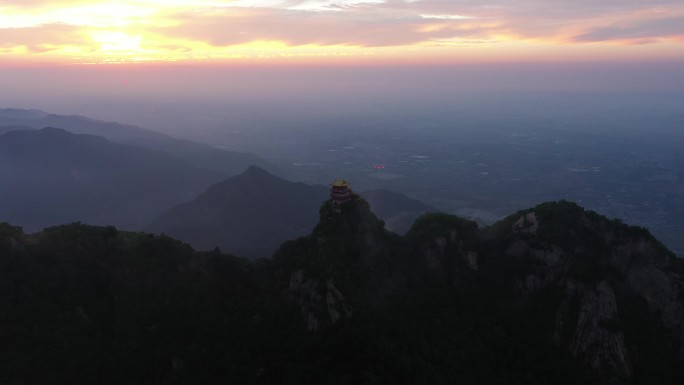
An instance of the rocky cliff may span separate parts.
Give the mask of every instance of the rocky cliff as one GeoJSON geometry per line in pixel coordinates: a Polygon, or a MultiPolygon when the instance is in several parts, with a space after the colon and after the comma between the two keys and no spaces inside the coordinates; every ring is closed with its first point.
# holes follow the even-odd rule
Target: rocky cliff
{"type": "MultiPolygon", "coordinates": [[[[288,291],[305,316],[308,330],[315,330],[353,315],[353,307],[362,308],[370,304],[386,304],[429,288],[441,287],[441,295],[452,290],[490,292],[494,297],[480,298],[490,306],[515,313],[523,313],[522,318],[539,316],[548,319],[528,338],[540,338],[556,346],[587,367],[618,382],[640,381],[653,375],[652,370],[644,367],[644,361],[656,348],[667,352],[669,369],[681,358],[684,329],[682,263],[645,230],[609,220],[569,202],[551,202],[515,214],[488,228],[480,230],[475,223],[445,214],[428,214],[418,219],[405,238],[390,237],[376,218],[368,211],[367,203],[357,197],[338,213],[325,204],[321,210],[321,221],[311,236],[285,245],[277,256],[277,260],[290,266],[288,291]],[[659,347],[641,342],[649,338],[664,342],[659,347]],[[350,292],[346,299],[333,283],[350,292]],[[533,307],[539,307],[539,314],[529,313],[533,307]]],[[[515,327],[507,326],[512,334],[515,327]]]]}
{"type": "Polygon", "coordinates": [[[554,342],[593,368],[608,371],[623,379],[633,378],[638,364],[644,357],[644,347],[639,347],[638,342],[648,330],[655,334],[650,337],[669,341],[661,348],[681,354],[684,319],[682,295],[684,286],[681,273],[681,261],[670,252],[644,229],[625,225],[616,220],[611,221],[569,202],[557,202],[539,205],[533,209],[520,212],[485,230],[490,262],[512,267],[511,273],[507,276],[510,286],[521,298],[530,297],[541,291],[562,291],[560,302],[554,303],[555,323],[552,333],[554,342]]]}
{"type": "Polygon", "coordinates": [[[684,376],[684,283],[684,265],[645,230],[610,220],[568,202],[550,202],[515,214],[490,227],[479,229],[476,223],[438,212],[420,217],[404,237],[387,231],[362,198],[356,195],[338,208],[325,201],[319,211],[319,221],[310,235],[283,243],[272,259],[252,262],[215,251],[199,253],[173,239],[76,224],[52,228],[31,236],[10,225],[0,225],[0,337],[5,343],[0,355],[0,383],[179,383],[233,382],[260,384],[405,384],[428,383],[679,384],[684,376]]]}

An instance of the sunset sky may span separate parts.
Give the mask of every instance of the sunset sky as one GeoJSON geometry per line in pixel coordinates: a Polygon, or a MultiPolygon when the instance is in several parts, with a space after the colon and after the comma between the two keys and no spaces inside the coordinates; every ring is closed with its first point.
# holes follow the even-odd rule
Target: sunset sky
{"type": "Polygon", "coordinates": [[[679,0],[406,0],[137,0],[0,0],[0,65],[129,63],[133,62],[247,62],[424,63],[448,63],[538,61],[675,60],[684,59],[684,2],[679,0]]]}

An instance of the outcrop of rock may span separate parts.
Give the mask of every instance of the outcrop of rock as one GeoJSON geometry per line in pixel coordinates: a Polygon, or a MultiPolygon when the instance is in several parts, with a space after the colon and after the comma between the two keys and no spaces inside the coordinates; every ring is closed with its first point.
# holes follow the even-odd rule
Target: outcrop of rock
{"type": "Polygon", "coordinates": [[[403,237],[387,231],[363,199],[356,195],[337,209],[328,200],[320,207],[318,223],[309,235],[283,243],[272,260],[248,261],[215,251],[200,253],[170,238],[77,224],[55,227],[30,236],[10,225],[0,224],[0,339],[0,383],[75,383],[410,384],[414,383],[677,384],[684,378],[683,342],[684,318],[684,264],[643,229],[627,226],[567,202],[551,202],[517,213],[488,228],[479,229],[476,223],[445,214],[424,214],[403,237]]]}
{"type": "Polygon", "coordinates": [[[636,345],[647,329],[641,329],[636,319],[645,320],[656,335],[650,337],[669,341],[664,349],[678,352],[680,360],[683,346],[682,333],[684,322],[683,302],[684,284],[681,273],[681,262],[644,229],[627,226],[616,220],[611,221],[569,202],[546,203],[512,216],[488,229],[487,238],[490,243],[489,257],[501,264],[515,267],[509,277],[511,284],[523,297],[532,297],[536,292],[557,290],[563,293],[561,302],[553,305],[556,310],[556,321],[553,333],[554,341],[593,368],[609,371],[624,380],[634,377],[636,364],[643,360],[644,350],[636,345]]]}
{"type": "Polygon", "coordinates": [[[425,214],[417,219],[407,236],[407,240],[417,263],[415,271],[421,271],[423,275],[423,280],[429,282],[440,282],[449,285],[457,285],[459,281],[467,277],[472,277],[479,267],[479,240],[478,227],[475,222],[463,219],[450,215],[439,213],[425,214]]]}
{"type": "Polygon", "coordinates": [[[397,244],[399,236],[384,230],[384,222],[378,219],[370,210],[369,204],[355,194],[349,202],[343,203],[338,211],[329,200],[320,209],[320,219],[310,236],[287,242],[274,254],[274,263],[281,269],[281,273],[288,282],[287,289],[287,297],[297,303],[306,321],[307,329],[316,330],[326,325],[333,325],[353,314],[355,306],[372,302],[381,301],[395,292],[401,279],[400,272],[395,265],[399,262],[397,244]]]}

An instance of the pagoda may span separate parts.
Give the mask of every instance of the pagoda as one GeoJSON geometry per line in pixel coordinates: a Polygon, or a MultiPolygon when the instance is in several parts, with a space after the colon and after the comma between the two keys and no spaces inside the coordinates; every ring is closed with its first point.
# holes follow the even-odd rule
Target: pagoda
{"type": "Polygon", "coordinates": [[[349,185],[346,181],[341,179],[337,179],[332,183],[331,188],[331,199],[333,204],[338,206],[352,199],[352,192],[349,185]]]}

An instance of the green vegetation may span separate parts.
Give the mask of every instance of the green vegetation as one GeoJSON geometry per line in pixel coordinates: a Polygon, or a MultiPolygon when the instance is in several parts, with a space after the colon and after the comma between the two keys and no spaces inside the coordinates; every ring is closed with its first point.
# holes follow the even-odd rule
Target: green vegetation
{"type": "Polygon", "coordinates": [[[8,224],[0,224],[0,383],[199,384],[210,383],[281,384],[531,384],[680,383],[684,367],[674,354],[681,341],[659,321],[623,275],[624,269],[645,265],[660,267],[682,278],[682,261],[674,260],[648,233],[599,216],[568,202],[547,203],[514,215],[480,232],[474,222],[444,214],[426,214],[418,219],[405,238],[386,231],[364,201],[357,197],[337,210],[327,201],[320,209],[320,221],[311,235],[284,243],[271,260],[252,262],[216,251],[200,253],[172,238],[73,223],[29,235],[8,224]],[[577,324],[584,292],[569,297],[565,284],[586,281],[575,290],[592,290],[597,282],[609,282],[617,297],[618,317],[596,320],[602,332],[623,333],[635,369],[632,379],[607,367],[591,370],[582,354],[572,357],[568,348],[577,324]],[[515,229],[520,217],[534,213],[539,224],[535,231],[515,229]],[[630,243],[645,245],[625,258],[617,258],[630,243]],[[477,265],[466,262],[467,255],[478,257],[477,265]],[[559,320],[570,326],[557,330],[559,320]],[[567,310],[559,311],[568,298],[567,310]]]}
{"type": "Polygon", "coordinates": [[[421,243],[439,237],[445,237],[450,238],[452,233],[464,242],[464,246],[468,249],[475,249],[479,240],[479,232],[477,224],[475,222],[451,215],[443,213],[429,213],[423,215],[417,219],[407,235],[413,242],[421,243]]]}

